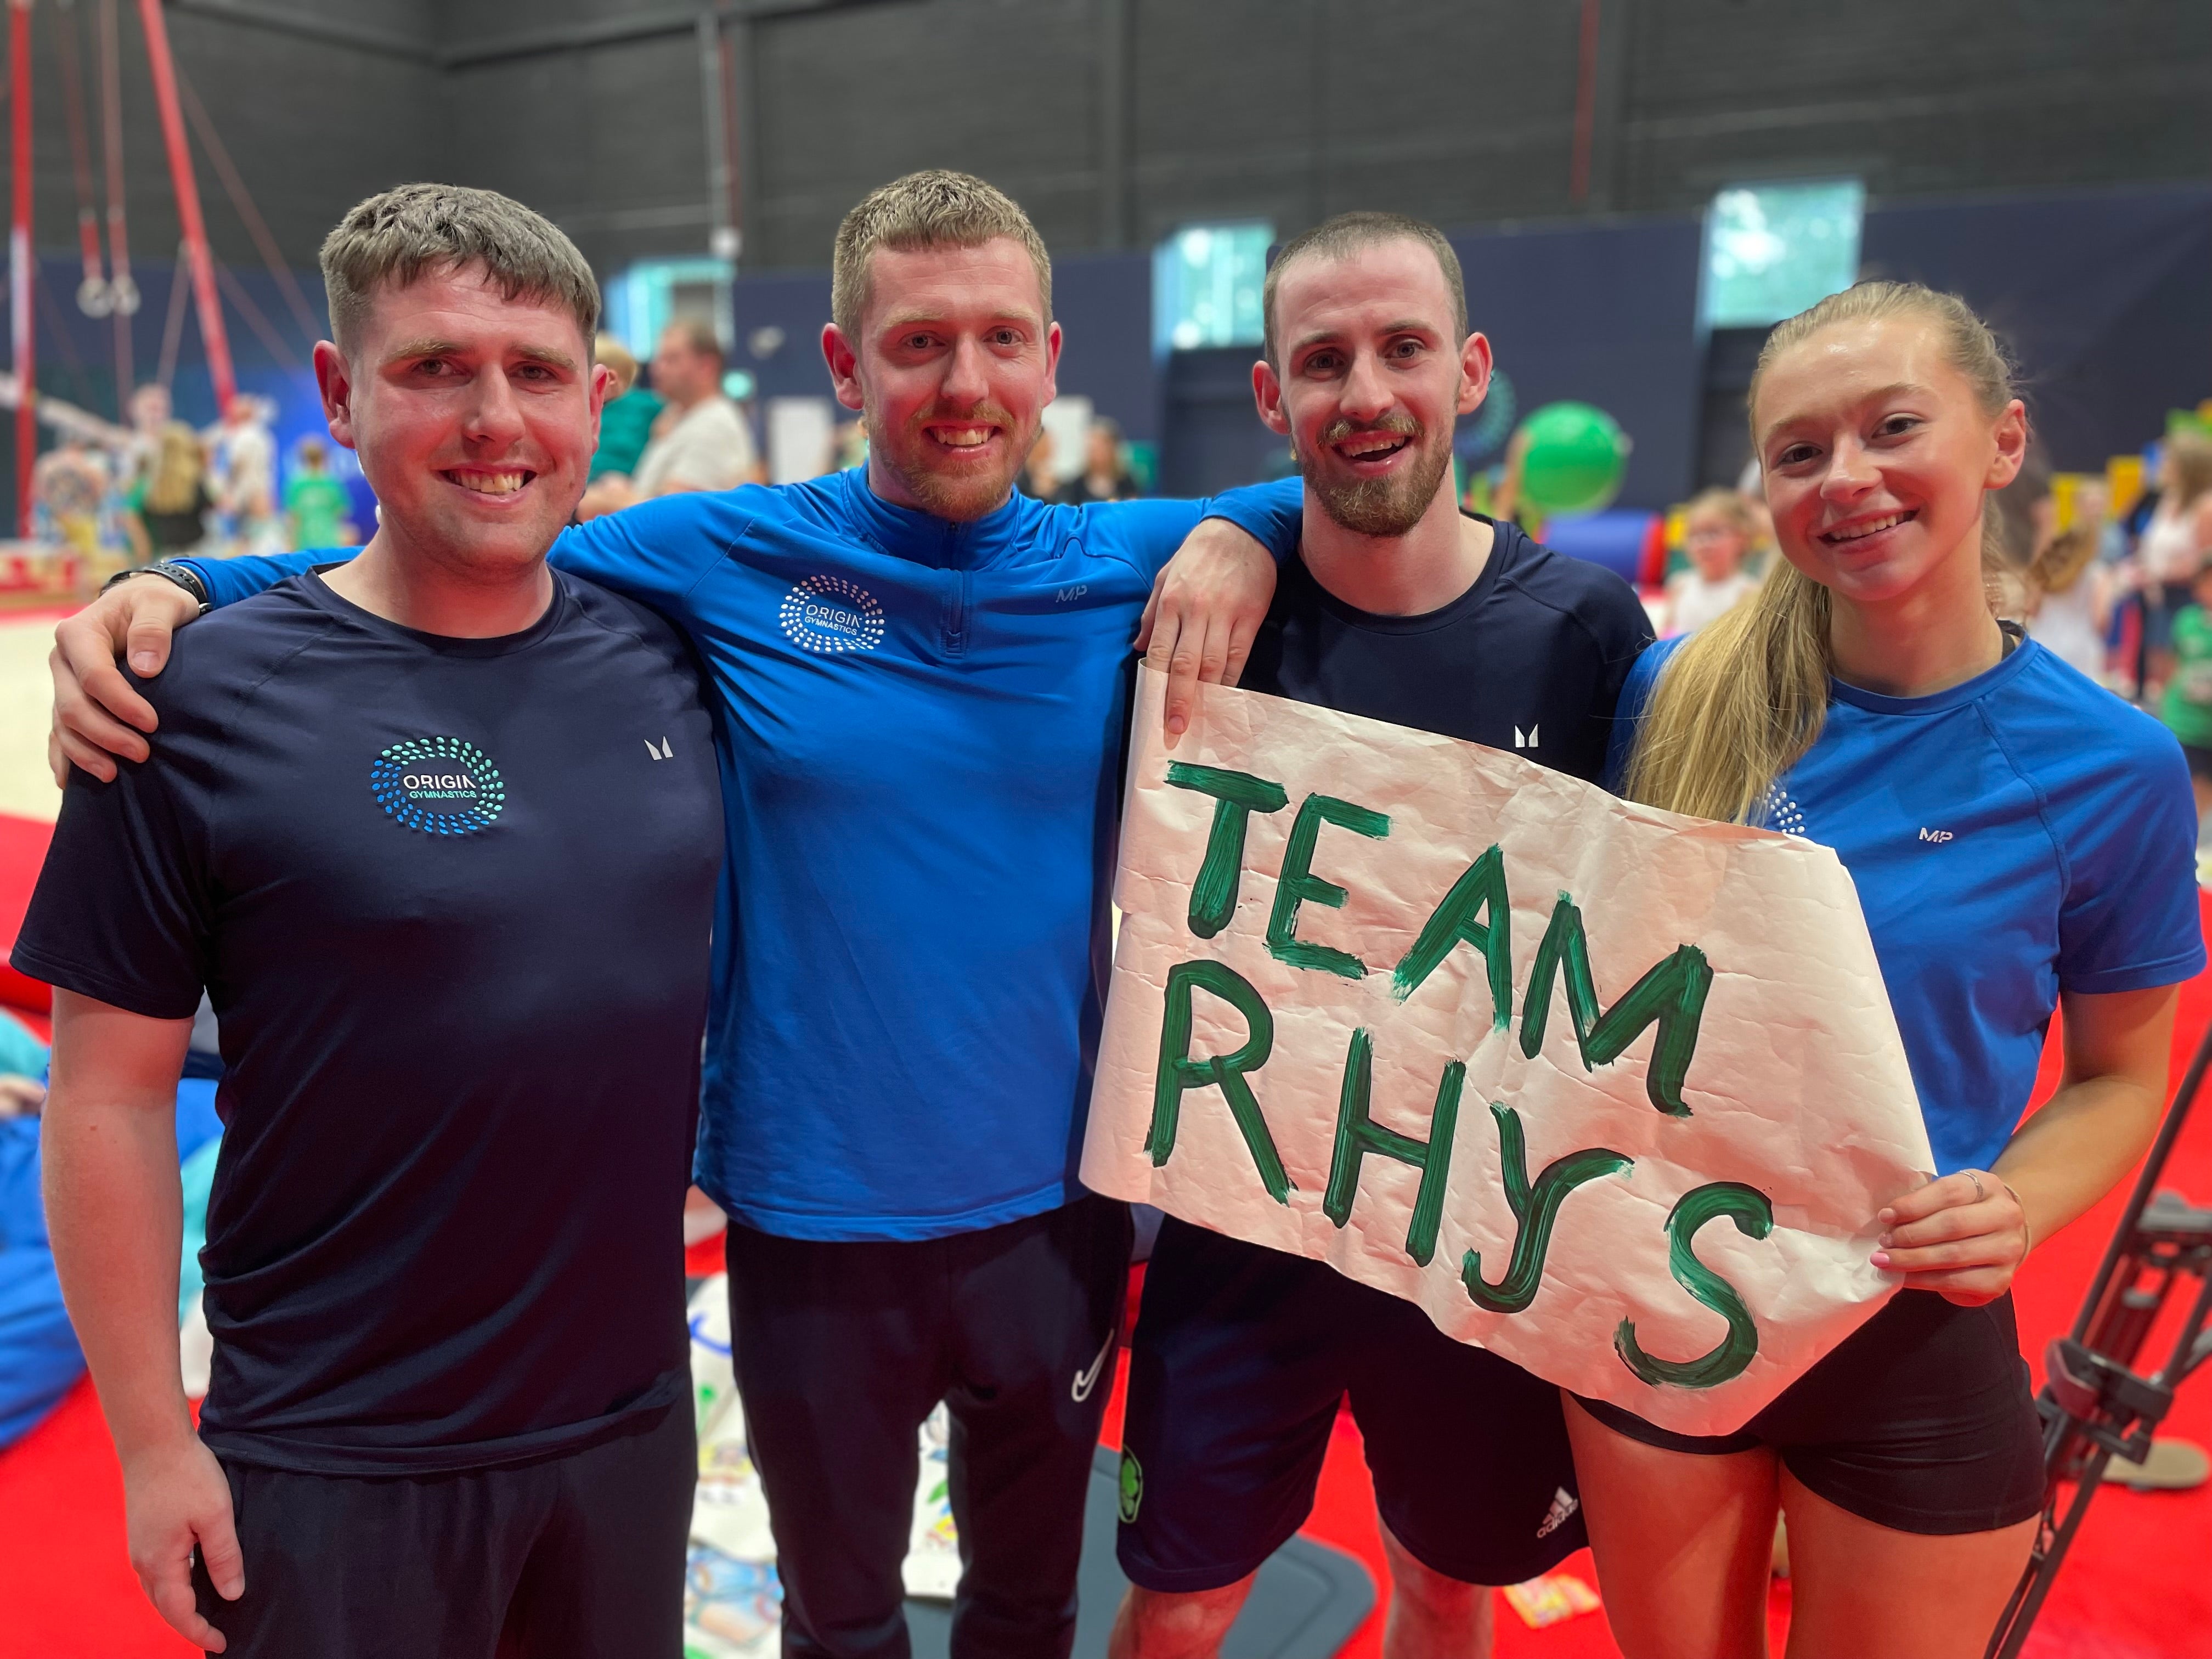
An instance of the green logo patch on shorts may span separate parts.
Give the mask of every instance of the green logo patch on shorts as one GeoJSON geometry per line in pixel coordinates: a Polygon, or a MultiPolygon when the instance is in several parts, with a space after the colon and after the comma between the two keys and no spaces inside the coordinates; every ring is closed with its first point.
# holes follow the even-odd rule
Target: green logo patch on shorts
{"type": "Polygon", "coordinates": [[[1133,1453],[1124,1449],[1121,1455],[1119,1476],[1119,1518],[1122,1524],[1133,1523],[1142,1499],[1144,1478],[1140,1464],[1133,1453]]]}

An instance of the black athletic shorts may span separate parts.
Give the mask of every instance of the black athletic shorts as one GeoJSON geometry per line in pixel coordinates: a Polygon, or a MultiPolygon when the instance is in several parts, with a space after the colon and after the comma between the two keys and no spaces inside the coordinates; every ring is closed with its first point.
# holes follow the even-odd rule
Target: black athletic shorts
{"type": "Polygon", "coordinates": [[[2212,780],[2212,748],[2184,743],[2182,748],[2191,778],[2212,780]]]}
{"type": "Polygon", "coordinates": [[[1169,1218],[1149,1262],[1132,1352],[1117,1552],[1124,1574],[1146,1589],[1181,1593],[1230,1585],[1256,1570],[1307,1518],[1339,1407],[1346,1398],[1362,1433],[1382,1518],[1413,1555],[1436,1571],[1471,1583],[1517,1583],[1546,1571],[1586,1542],[1559,1391],[1506,1360],[1443,1335],[1417,1306],[1344,1277],[1325,1264],[1227,1237],[1169,1218]]]}
{"type": "Polygon", "coordinates": [[[421,1476],[338,1477],[225,1462],[247,1587],[238,1601],[222,1601],[195,1558],[193,1577],[200,1613],[227,1638],[226,1659],[623,1659],[680,1652],[687,1543],[697,1466],[690,1405],[683,1400],[611,1438],[538,1462],[421,1476]]]}
{"type": "MultiPolygon", "coordinates": [[[[782,1659],[909,1659],[902,1567],[910,1543],[917,1471],[916,1431],[941,1400],[951,1419],[946,1474],[963,1565],[951,1609],[951,1650],[969,1659],[1065,1659],[1075,1640],[1085,1512],[1105,1407],[1114,1389],[1120,1328],[1127,1294],[1132,1226],[1127,1204],[1092,1194],[1036,1216],[930,1239],[833,1242],[781,1237],[732,1221],[726,1237],[734,1364],[750,1446],[772,1515],[783,1599],[782,1659]]],[[[638,1648],[639,1659],[674,1654],[638,1648]]]]}
{"type": "Polygon", "coordinates": [[[2005,1528],[2040,1513],[2045,1493],[2041,1427],[2018,1340],[2011,1296],[1979,1307],[1960,1307],[1930,1291],[1905,1290],[1734,1435],[1711,1437],[1674,1435],[1611,1404],[1577,1397],[1583,1407],[1610,1428],[1648,1444],[1693,1454],[1720,1455],[1769,1445],[1804,1486],[1860,1518],[1902,1532],[1929,1535],[1963,1534],[2005,1528]]]}

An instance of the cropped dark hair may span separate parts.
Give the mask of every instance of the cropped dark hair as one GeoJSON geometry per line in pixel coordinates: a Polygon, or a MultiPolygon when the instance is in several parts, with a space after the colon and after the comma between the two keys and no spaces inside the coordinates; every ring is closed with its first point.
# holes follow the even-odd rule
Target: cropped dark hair
{"type": "Polygon", "coordinates": [[[349,351],[376,289],[387,286],[404,287],[427,273],[480,267],[507,300],[529,299],[563,307],[574,315],[586,342],[594,337],[601,300],[592,270],[570,240],[544,216],[496,191],[430,182],[399,185],[366,199],[349,210],[323,243],[320,261],[336,342],[349,351]]]}
{"type": "Polygon", "coordinates": [[[1434,225],[1411,216],[1382,211],[1355,211],[1337,215],[1285,243],[1266,274],[1263,289],[1263,348],[1267,362],[1279,367],[1273,305],[1282,273],[1297,260],[1306,258],[1340,258],[1370,247],[1400,240],[1413,240],[1428,247],[1436,258],[1452,300],[1456,331],[1452,343],[1455,347],[1468,334],[1468,313],[1462,264],[1449,242],[1434,225]]]}

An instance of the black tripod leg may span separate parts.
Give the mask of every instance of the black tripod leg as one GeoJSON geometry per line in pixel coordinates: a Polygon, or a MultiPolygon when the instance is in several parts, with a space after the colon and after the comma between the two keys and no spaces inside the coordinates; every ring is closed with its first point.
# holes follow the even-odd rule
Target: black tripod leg
{"type": "Polygon", "coordinates": [[[2209,1025],[2184,1075],[2083,1303],[2071,1334],[2075,1341],[2087,1341],[2091,1324],[2102,1306],[2121,1258],[2134,1243],[2142,1215],[2162,1173],[2212,1062],[2212,1024],[2209,1025]]]}
{"type": "MultiPolygon", "coordinates": [[[[2123,1261],[2135,1261],[2139,1224],[2212,1063],[2212,1025],[2208,1027],[2181,1081],[2081,1309],[2072,1334],[2076,1342],[2087,1342],[2123,1261]]],[[[2045,1541],[2039,1530],[2037,1547],[1990,1639],[1984,1659],[2017,1659],[2106,1468],[2112,1453],[2100,1447],[2088,1458],[2064,1517],[2045,1541]]],[[[2052,1424],[2046,1437],[2046,1480],[2054,1485],[2077,1433],[2087,1425],[2068,1413],[2052,1424]]],[[[2191,1322],[2198,1324],[2212,1302],[2212,1283],[2208,1283],[2191,1322]]],[[[2169,1386],[2179,1381],[2181,1369],[2170,1366],[2169,1386]]]]}
{"type": "Polygon", "coordinates": [[[2094,1492],[2101,1483],[2111,1453],[2099,1448],[2090,1458],[2063,1518],[2045,1543],[2041,1537],[1991,1638],[1984,1659],[2017,1659],[2085,1516],[2094,1492]]]}

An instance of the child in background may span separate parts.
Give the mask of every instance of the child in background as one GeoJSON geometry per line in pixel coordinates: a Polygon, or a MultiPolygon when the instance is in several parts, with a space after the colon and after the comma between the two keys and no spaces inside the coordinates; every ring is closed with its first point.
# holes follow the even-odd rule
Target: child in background
{"type": "Polygon", "coordinates": [[[1720,617],[1757,588],[1758,580],[1743,568],[1760,531],[1758,522],[1742,497],[1734,490],[1713,487],[1698,494],[1686,508],[1685,541],[1692,568],[1678,573],[1666,583],[1668,635],[1692,633],[1720,617]]]}
{"type": "Polygon", "coordinates": [[[335,548],[356,544],[360,538],[349,519],[349,497],[343,483],[328,474],[326,449],[321,441],[310,437],[299,444],[297,468],[285,491],[285,505],[294,550],[335,548]]]}
{"type": "Polygon", "coordinates": [[[665,406],[665,399],[648,389],[637,386],[641,366],[633,354],[615,337],[603,333],[595,338],[594,362],[609,368],[616,377],[602,410],[599,441],[590,466],[589,477],[595,481],[607,472],[627,476],[634,472],[650,438],[653,422],[665,406]]]}
{"type": "Polygon", "coordinates": [[[204,454],[198,435],[183,422],[168,421],[157,431],[148,471],[125,498],[130,508],[125,525],[139,562],[176,556],[196,550],[206,538],[205,517],[214,502],[209,489],[204,454]]]}
{"type": "Polygon", "coordinates": [[[2160,706],[2160,718],[2181,743],[2187,760],[2200,823],[2212,803],[2212,562],[2199,567],[2190,591],[2194,602],[2179,609],[2172,616],[2170,637],[2175,667],[2166,684],[2160,706]]]}
{"type": "Polygon", "coordinates": [[[2103,684],[2106,672],[2107,629],[2112,611],[2110,574],[2099,560],[2099,526],[2081,523],[2053,537],[2031,560],[2025,573],[2028,609],[2027,634],[2087,677],[2103,684]]]}
{"type": "Polygon", "coordinates": [[[2157,475],[2158,501],[2150,518],[2142,529],[2135,556],[2136,574],[2143,589],[2144,702],[2148,704],[2176,669],[2178,651],[2170,635],[2174,618],[2188,605],[2199,567],[2212,550],[2212,441],[2193,433],[2175,433],[2163,441],[2157,475]]]}

